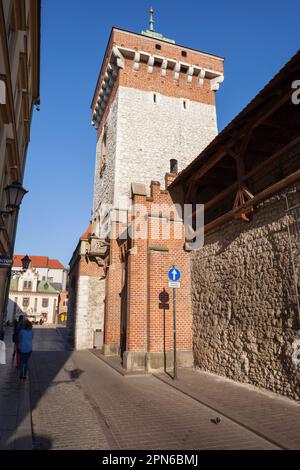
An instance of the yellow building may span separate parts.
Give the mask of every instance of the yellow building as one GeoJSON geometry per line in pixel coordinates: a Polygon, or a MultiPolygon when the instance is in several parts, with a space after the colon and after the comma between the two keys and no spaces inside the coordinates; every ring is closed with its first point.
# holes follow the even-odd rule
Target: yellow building
{"type": "Polygon", "coordinates": [[[3,328],[10,276],[10,268],[14,246],[18,214],[18,207],[25,192],[22,186],[27,148],[30,138],[30,129],[33,107],[39,105],[40,71],[40,52],[41,0],[0,0],[0,336],[3,328]]]}

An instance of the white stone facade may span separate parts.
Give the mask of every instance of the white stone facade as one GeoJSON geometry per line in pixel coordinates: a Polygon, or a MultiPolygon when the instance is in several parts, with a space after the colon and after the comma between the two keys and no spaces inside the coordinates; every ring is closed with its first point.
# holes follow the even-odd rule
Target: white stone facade
{"type": "Polygon", "coordinates": [[[49,294],[34,292],[11,292],[9,296],[6,321],[13,322],[14,318],[18,318],[19,315],[23,315],[35,313],[40,313],[43,315],[44,323],[52,324],[56,324],[56,318],[58,303],[58,293],[49,294]],[[23,305],[23,299],[29,299],[29,304],[25,308],[23,305]],[[43,302],[46,298],[48,302],[47,307],[45,307],[43,302]]]}
{"type": "Polygon", "coordinates": [[[157,180],[163,184],[164,174],[170,170],[170,159],[177,159],[179,171],[185,168],[212,140],[217,134],[217,123],[215,106],[179,98],[170,97],[157,93],[125,87],[119,87],[118,92],[110,108],[109,114],[105,124],[108,130],[107,155],[107,163],[102,178],[100,174],[100,150],[102,134],[99,140],[97,153],[94,190],[94,211],[98,208],[101,202],[113,203],[118,207],[118,198],[122,196],[131,197],[130,190],[131,182],[142,182],[149,188],[151,180],[157,180]]]}
{"type": "Polygon", "coordinates": [[[39,276],[37,270],[29,268],[26,272],[18,273],[13,275],[9,297],[6,320],[12,323],[19,315],[23,315],[35,313],[42,314],[45,323],[53,324],[56,323],[56,319],[58,303],[58,298],[59,292],[52,287],[49,291],[39,287],[39,276]]]}
{"type": "MultiPolygon", "coordinates": [[[[38,276],[38,280],[40,281],[44,280],[45,281],[57,283],[61,284],[62,288],[62,290],[66,290],[67,275],[67,271],[64,269],[60,269],[44,268],[36,266],[35,269],[38,276]]],[[[21,272],[22,271],[22,267],[13,267],[12,270],[13,273],[21,272]]]]}
{"type": "Polygon", "coordinates": [[[100,280],[96,277],[86,276],[80,276],[78,282],[76,305],[76,316],[74,337],[75,339],[75,350],[81,350],[93,348],[95,330],[100,329],[103,333],[104,325],[104,311],[105,289],[105,280],[100,280]]]}

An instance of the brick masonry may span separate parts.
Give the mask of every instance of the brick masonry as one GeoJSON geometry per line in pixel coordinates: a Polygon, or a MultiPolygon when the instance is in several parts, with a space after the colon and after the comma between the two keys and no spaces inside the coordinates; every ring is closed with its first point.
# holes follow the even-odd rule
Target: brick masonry
{"type": "MultiPolygon", "coordinates": [[[[191,255],[192,271],[192,296],[195,364],[202,369],[216,373],[238,381],[250,383],[296,399],[300,398],[300,375],[299,368],[292,360],[294,340],[300,339],[299,321],[296,303],[291,256],[287,227],[292,226],[293,218],[286,214],[284,194],[279,194],[260,205],[256,210],[252,221],[247,225],[239,221],[233,221],[206,236],[204,247],[191,255]]],[[[288,190],[289,204],[292,206],[300,203],[299,186],[288,190]]],[[[296,265],[299,274],[299,258],[296,265]]]]}
{"type": "MultiPolygon", "coordinates": [[[[192,319],[190,301],[190,269],[189,254],[182,249],[185,238],[185,234],[181,218],[178,214],[174,214],[174,221],[166,220],[168,208],[174,205],[170,193],[165,190],[160,190],[160,182],[151,182],[151,197],[134,195],[133,200],[134,204],[142,204],[148,214],[147,222],[148,236],[144,239],[132,239],[127,255],[122,259],[122,249],[116,241],[111,242],[110,264],[107,276],[107,303],[105,321],[105,354],[116,354],[121,351],[124,367],[131,370],[136,369],[145,369],[149,371],[162,369],[170,363],[173,349],[173,320],[172,291],[168,285],[168,271],[174,265],[180,269],[182,274],[181,288],[177,290],[177,345],[179,366],[191,366],[193,362],[192,355],[192,319]],[[166,212],[160,217],[157,213],[157,205],[164,206],[166,212]],[[163,228],[170,230],[170,239],[163,239],[163,228]],[[123,343],[122,334],[127,335],[123,343]],[[175,232],[174,225],[178,226],[175,232]]],[[[129,214],[131,224],[138,224],[137,218],[140,214],[129,214]]]]}
{"type": "MultiPolygon", "coordinates": [[[[146,63],[139,63],[139,70],[134,70],[134,59],[124,58],[124,68],[120,68],[98,128],[94,188],[94,215],[97,219],[96,211],[103,202],[118,204],[120,196],[131,197],[130,186],[133,181],[142,182],[149,188],[152,179],[163,183],[164,174],[170,170],[170,159],[178,159],[179,171],[187,166],[210,142],[217,135],[217,124],[215,106],[215,93],[211,88],[210,79],[205,78],[203,86],[199,86],[197,77],[193,75],[191,83],[187,81],[187,70],[181,70],[178,80],[174,80],[174,71],[167,68],[166,75],[162,77],[160,65],[155,64],[150,74],[146,63]],[[105,170],[101,173],[101,145],[105,127],[107,131],[107,154],[105,170]]],[[[105,75],[112,46],[125,47],[136,51],[140,50],[153,54],[157,54],[156,44],[160,42],[161,49],[159,55],[178,61],[188,62],[196,66],[204,67],[223,74],[223,59],[193,50],[186,50],[188,56],[183,59],[181,54],[184,47],[168,44],[128,32],[113,30],[96,89],[93,107],[101,84],[105,75]]]]}

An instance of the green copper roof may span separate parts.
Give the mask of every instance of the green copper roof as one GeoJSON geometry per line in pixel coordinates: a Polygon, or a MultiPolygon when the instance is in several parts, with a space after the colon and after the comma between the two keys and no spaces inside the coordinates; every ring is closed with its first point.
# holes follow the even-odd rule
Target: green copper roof
{"type": "Polygon", "coordinates": [[[163,35],[154,31],[154,20],[153,13],[154,15],[154,10],[151,6],[150,11],[150,13],[149,30],[143,31],[141,33],[142,35],[150,37],[156,39],[165,41],[170,43],[175,44],[175,40],[164,37],[163,35]]]}
{"type": "Polygon", "coordinates": [[[58,292],[49,282],[45,281],[39,281],[38,284],[37,288],[37,292],[52,293],[56,293],[58,292]]]}

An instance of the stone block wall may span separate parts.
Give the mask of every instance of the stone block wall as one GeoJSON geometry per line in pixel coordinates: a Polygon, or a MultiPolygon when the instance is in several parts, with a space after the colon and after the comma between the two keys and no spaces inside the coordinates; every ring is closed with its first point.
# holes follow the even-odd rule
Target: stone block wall
{"type": "Polygon", "coordinates": [[[106,167],[101,175],[101,147],[104,130],[104,126],[101,127],[101,131],[98,137],[96,152],[95,170],[94,179],[94,200],[93,204],[94,212],[98,209],[100,204],[103,203],[112,204],[114,195],[114,180],[116,156],[117,136],[118,99],[118,93],[116,93],[112,100],[108,109],[107,119],[105,122],[107,129],[107,144],[106,167]]]}
{"type": "Polygon", "coordinates": [[[183,170],[217,135],[217,128],[216,109],[214,105],[189,100],[185,100],[186,110],[184,106],[184,100],[178,97],[166,96],[160,92],[159,88],[155,92],[120,86],[118,93],[117,140],[117,147],[115,173],[115,198],[122,196],[130,197],[131,182],[135,181],[144,183],[148,191],[152,180],[159,181],[163,186],[165,173],[170,171],[170,160],[175,158],[178,162],[179,171],[183,170]]]}
{"type": "MultiPolygon", "coordinates": [[[[205,247],[191,254],[193,324],[195,365],[205,370],[239,381],[253,384],[296,399],[300,399],[300,367],[292,359],[295,349],[295,341],[300,338],[300,330],[290,248],[287,227],[293,223],[293,216],[287,216],[284,195],[280,194],[263,203],[255,210],[252,221],[248,224],[241,221],[233,221],[205,236],[205,247]]],[[[290,207],[300,203],[300,185],[287,190],[290,207]]],[[[299,243],[299,234],[292,240],[299,243]]],[[[295,269],[299,271],[298,262],[295,269]]]]}
{"type": "Polygon", "coordinates": [[[79,247],[71,266],[70,273],[69,291],[67,327],[69,340],[74,346],[76,350],[93,349],[94,339],[94,331],[99,328],[103,331],[104,325],[105,281],[103,274],[103,267],[99,266],[95,261],[79,254],[81,245],[85,243],[85,240],[80,240],[79,247]]]}

